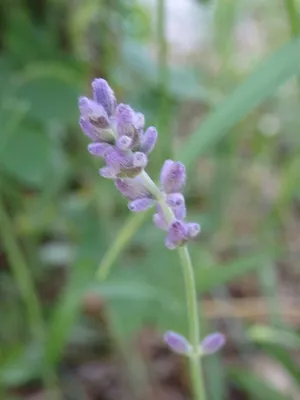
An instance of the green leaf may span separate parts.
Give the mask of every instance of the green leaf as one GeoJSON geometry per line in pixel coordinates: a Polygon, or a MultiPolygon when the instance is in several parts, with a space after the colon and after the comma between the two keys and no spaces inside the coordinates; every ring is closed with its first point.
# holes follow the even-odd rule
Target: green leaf
{"type": "Polygon", "coordinates": [[[6,140],[5,145],[0,148],[0,163],[7,171],[15,176],[22,181],[37,186],[43,185],[44,178],[51,165],[51,143],[48,137],[45,133],[26,127],[22,127],[22,129],[15,130],[6,140]]]}
{"type": "Polygon", "coordinates": [[[53,121],[57,121],[65,123],[77,121],[78,116],[77,103],[77,99],[79,95],[79,90],[63,78],[62,79],[49,76],[42,76],[37,78],[33,78],[24,82],[17,91],[17,96],[21,99],[25,100],[31,105],[30,112],[31,116],[43,122],[53,121]]]}

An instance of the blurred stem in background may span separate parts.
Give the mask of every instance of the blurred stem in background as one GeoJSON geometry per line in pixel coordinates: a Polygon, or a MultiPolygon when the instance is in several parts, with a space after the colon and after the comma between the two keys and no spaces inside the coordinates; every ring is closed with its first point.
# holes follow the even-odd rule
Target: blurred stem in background
{"type": "MultiPolygon", "coordinates": [[[[43,354],[45,338],[45,330],[41,306],[28,265],[26,263],[25,259],[14,235],[12,223],[6,209],[2,199],[0,196],[0,233],[8,260],[22,297],[27,310],[29,324],[32,337],[41,347],[43,360],[42,365],[42,378],[46,389],[52,393],[56,389],[56,380],[54,368],[53,371],[50,366],[45,363],[43,354]]],[[[59,400],[60,397],[58,393],[52,396],[53,400],[59,400]]]]}
{"type": "Polygon", "coordinates": [[[299,36],[300,32],[300,23],[297,8],[296,2],[293,0],[283,0],[285,1],[285,5],[289,20],[290,27],[291,33],[293,37],[299,36]]]}
{"type": "MultiPolygon", "coordinates": [[[[289,21],[290,29],[292,38],[293,37],[299,37],[300,33],[300,24],[299,11],[295,0],[284,0],[287,14],[289,21]]],[[[297,76],[299,92],[300,90],[300,77],[298,75],[298,78],[297,76]]]]}
{"type": "Polygon", "coordinates": [[[159,162],[171,157],[172,151],[172,130],[170,126],[171,118],[171,101],[168,94],[169,78],[168,53],[168,46],[166,34],[166,4],[165,0],[157,0],[157,37],[158,59],[158,76],[159,110],[159,114],[157,124],[158,132],[164,135],[164,140],[161,141],[156,151],[159,152],[159,162]]]}

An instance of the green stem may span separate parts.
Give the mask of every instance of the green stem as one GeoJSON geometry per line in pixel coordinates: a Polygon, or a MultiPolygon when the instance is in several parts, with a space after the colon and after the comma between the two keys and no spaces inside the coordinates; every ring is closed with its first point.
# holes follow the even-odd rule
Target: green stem
{"type": "MultiPolygon", "coordinates": [[[[299,36],[300,34],[300,19],[298,14],[297,5],[295,1],[296,0],[284,0],[287,14],[289,21],[291,36],[295,38],[299,36]]],[[[300,77],[297,78],[298,90],[300,90],[300,77]]]]}
{"type": "Polygon", "coordinates": [[[187,306],[189,325],[189,340],[193,349],[193,357],[190,358],[190,367],[195,399],[202,400],[206,399],[205,389],[201,362],[198,355],[198,351],[200,340],[200,329],[196,287],[195,282],[194,273],[189,252],[187,245],[179,248],[178,251],[180,256],[184,277],[187,302],[187,306]]]}
{"type": "MultiPolygon", "coordinates": [[[[191,357],[189,357],[190,363],[191,378],[194,392],[194,398],[198,400],[205,400],[206,398],[204,382],[201,364],[198,351],[200,340],[200,329],[196,287],[194,273],[189,252],[187,246],[183,246],[178,248],[180,258],[185,282],[189,328],[189,340],[193,349],[191,357]]],[[[140,175],[145,185],[159,203],[164,213],[166,219],[169,223],[174,219],[174,215],[172,211],[165,202],[165,198],[163,194],[145,171],[143,171],[140,175]]]]}
{"type": "Polygon", "coordinates": [[[300,34],[300,22],[297,13],[297,7],[294,0],[285,0],[285,5],[289,20],[290,27],[292,36],[296,37],[297,36],[300,34]]]}
{"type": "MultiPolygon", "coordinates": [[[[44,324],[41,307],[39,301],[28,266],[26,264],[24,256],[15,239],[12,223],[0,196],[0,234],[2,238],[5,250],[13,273],[21,294],[23,300],[27,309],[28,318],[31,332],[35,340],[44,348],[45,336],[44,324]]],[[[49,369],[43,360],[43,380],[46,388],[53,391],[55,378],[55,372],[49,369]]]]}

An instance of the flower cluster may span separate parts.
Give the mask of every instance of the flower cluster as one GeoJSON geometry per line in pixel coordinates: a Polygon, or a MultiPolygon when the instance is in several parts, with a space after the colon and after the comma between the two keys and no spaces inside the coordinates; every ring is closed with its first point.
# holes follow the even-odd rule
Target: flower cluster
{"type": "MultiPolygon", "coordinates": [[[[205,337],[199,345],[197,352],[197,356],[201,357],[202,356],[213,354],[220,350],[224,346],[225,342],[225,336],[219,332],[215,332],[205,337]]],[[[169,347],[176,353],[186,355],[188,356],[193,355],[193,350],[192,346],[185,337],[177,333],[172,331],[167,331],[164,336],[164,340],[169,347]]]]}
{"type": "Polygon", "coordinates": [[[144,170],[148,162],[148,156],[155,147],[158,134],[154,127],[148,127],[145,131],[145,122],[144,115],[133,110],[129,105],[117,104],[114,93],[108,84],[104,79],[96,79],[92,82],[93,98],[81,97],[79,101],[80,118],[79,122],[82,130],[92,141],[88,146],[88,151],[94,156],[103,158],[106,165],[98,171],[103,178],[113,179],[116,187],[129,202],[128,206],[131,211],[138,213],[156,205],[156,212],[153,217],[154,222],[157,227],[167,232],[165,243],[170,250],[185,244],[188,240],[196,237],[200,231],[199,224],[185,222],[186,213],[185,200],[182,192],[186,179],[185,167],[182,163],[169,160],[165,161],[161,171],[160,180],[161,188],[156,186],[144,170]]]}

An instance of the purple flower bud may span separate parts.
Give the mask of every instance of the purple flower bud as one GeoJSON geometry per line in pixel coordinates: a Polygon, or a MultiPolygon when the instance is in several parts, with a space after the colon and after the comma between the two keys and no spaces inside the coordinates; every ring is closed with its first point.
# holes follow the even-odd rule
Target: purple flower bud
{"type": "Polygon", "coordinates": [[[209,335],[204,338],[200,345],[200,349],[202,354],[212,354],[218,351],[225,343],[225,336],[222,334],[217,332],[209,335]]]}
{"type": "Polygon", "coordinates": [[[151,153],[155,146],[157,139],[158,135],[157,130],[153,127],[149,127],[141,138],[140,150],[146,154],[147,154],[151,153]]]}
{"type": "Polygon", "coordinates": [[[117,106],[116,113],[116,123],[117,129],[119,136],[127,135],[128,136],[132,137],[133,133],[135,129],[133,123],[134,125],[134,118],[135,114],[132,108],[128,105],[122,104],[122,103],[117,106]]]}
{"type": "Polygon", "coordinates": [[[188,239],[188,230],[187,226],[188,225],[183,222],[176,220],[169,225],[168,230],[168,234],[165,240],[165,243],[166,247],[172,250],[176,248],[185,244],[188,239]]]}
{"type": "Polygon", "coordinates": [[[169,331],[164,334],[164,340],[169,347],[176,353],[181,354],[185,354],[189,353],[191,349],[191,345],[190,344],[185,337],[175,332],[169,331]]]}
{"type": "Polygon", "coordinates": [[[189,238],[194,238],[200,233],[201,229],[200,225],[197,223],[195,223],[191,222],[193,223],[188,223],[188,234],[189,238]]]}
{"type": "Polygon", "coordinates": [[[148,162],[148,158],[147,157],[144,153],[140,152],[135,152],[133,156],[133,164],[136,168],[137,167],[145,168],[148,162]]]}
{"type": "Polygon", "coordinates": [[[125,151],[125,150],[129,150],[132,144],[132,138],[124,135],[117,139],[116,144],[119,149],[125,151]]]}
{"type": "Polygon", "coordinates": [[[104,157],[107,151],[111,151],[109,150],[113,147],[107,143],[104,143],[98,142],[96,143],[92,143],[88,145],[88,151],[93,155],[99,157],[104,157]]]}
{"type": "Polygon", "coordinates": [[[129,210],[133,212],[139,212],[144,211],[154,206],[156,200],[149,198],[145,197],[147,198],[141,198],[131,201],[128,205],[129,210]]]}
{"type": "Polygon", "coordinates": [[[103,106],[107,113],[109,117],[110,116],[114,114],[116,106],[116,99],[113,91],[108,84],[104,79],[95,79],[92,83],[93,93],[94,97],[94,101],[103,106]]]}
{"type": "Polygon", "coordinates": [[[109,121],[107,113],[103,107],[99,104],[91,100],[86,97],[80,97],[79,100],[79,109],[82,116],[88,120],[91,124],[97,128],[104,129],[110,128],[109,127],[109,121]]]}
{"type": "Polygon", "coordinates": [[[79,122],[79,124],[84,134],[94,141],[98,141],[100,139],[96,128],[87,120],[82,117],[80,117],[79,122]]]}
{"type": "Polygon", "coordinates": [[[112,146],[110,150],[105,153],[104,158],[107,164],[112,167],[117,171],[119,171],[123,169],[129,168],[133,166],[132,161],[132,154],[130,153],[126,153],[122,152],[116,148],[112,146]]]}
{"type": "Polygon", "coordinates": [[[134,126],[138,131],[142,131],[144,127],[145,123],[145,118],[143,114],[141,113],[135,113],[134,118],[133,124],[134,126]]]}
{"type": "Polygon", "coordinates": [[[171,160],[166,160],[162,168],[160,178],[162,187],[166,193],[173,193],[180,192],[185,184],[186,178],[185,168],[183,164],[179,162],[175,162],[171,160]]]}
{"type": "Polygon", "coordinates": [[[162,230],[166,231],[168,230],[168,226],[163,216],[159,213],[155,213],[153,216],[153,221],[157,228],[162,230]]]}
{"type": "Polygon", "coordinates": [[[115,179],[117,177],[116,172],[113,168],[109,166],[102,167],[104,168],[99,169],[99,174],[103,177],[107,179],[115,179]]]}
{"type": "Polygon", "coordinates": [[[186,215],[186,209],[184,196],[180,193],[172,193],[167,195],[166,200],[167,205],[171,208],[173,212],[176,219],[179,220],[183,221],[185,219],[186,215]]]}
{"type": "Polygon", "coordinates": [[[133,179],[116,179],[115,181],[115,185],[117,189],[121,192],[121,194],[129,200],[134,200],[139,198],[150,197],[151,197],[149,192],[142,182],[139,178],[140,177],[137,177],[133,179]]]}

